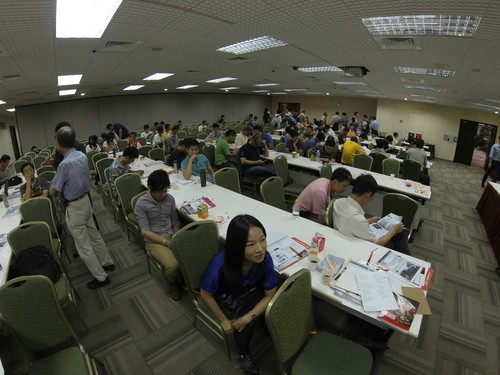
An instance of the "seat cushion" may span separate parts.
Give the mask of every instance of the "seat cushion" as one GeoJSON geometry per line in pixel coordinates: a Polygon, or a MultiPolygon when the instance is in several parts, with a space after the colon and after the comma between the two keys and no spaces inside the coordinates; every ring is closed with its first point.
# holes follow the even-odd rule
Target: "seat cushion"
{"type": "Polygon", "coordinates": [[[305,188],[305,186],[299,185],[293,183],[286,186],[284,186],[284,190],[285,194],[295,195],[296,196],[300,195],[305,188]]]}
{"type": "Polygon", "coordinates": [[[55,375],[67,375],[65,374],[79,375],[90,374],[85,356],[77,347],[71,347],[62,350],[54,354],[36,361],[29,370],[29,375],[44,375],[48,374],[55,375]]]}
{"type": "Polygon", "coordinates": [[[65,306],[69,300],[69,284],[67,279],[65,275],[61,275],[59,279],[54,285],[55,290],[58,298],[59,303],[61,306],[65,306]]]}
{"type": "Polygon", "coordinates": [[[312,337],[293,365],[291,375],[308,374],[332,374],[359,375],[367,375],[370,373],[373,359],[369,350],[359,345],[338,336],[325,332],[321,332],[312,337]]]}

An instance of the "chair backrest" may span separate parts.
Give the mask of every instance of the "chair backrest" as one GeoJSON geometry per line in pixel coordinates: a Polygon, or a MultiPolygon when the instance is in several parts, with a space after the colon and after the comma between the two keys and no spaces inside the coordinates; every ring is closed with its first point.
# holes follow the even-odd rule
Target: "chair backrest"
{"type": "Polygon", "coordinates": [[[90,150],[90,151],[86,153],[86,154],[88,161],[89,170],[95,170],[93,161],[92,157],[100,152],[96,150],[90,150]]]}
{"type": "Polygon", "coordinates": [[[7,239],[14,255],[18,254],[23,251],[32,247],[38,246],[42,246],[51,251],[53,258],[59,266],[61,272],[63,272],[63,267],[61,261],[53,244],[50,227],[47,223],[40,221],[33,221],[24,223],[15,228],[7,234],[7,239]]]}
{"type": "Polygon", "coordinates": [[[50,165],[44,165],[37,169],[36,172],[38,176],[42,173],[48,171],[54,171],[54,168],[50,165]]]}
{"type": "Polygon", "coordinates": [[[22,165],[27,162],[27,160],[23,160],[19,159],[20,160],[16,160],[12,165],[12,169],[13,167],[14,171],[16,174],[21,173],[21,169],[22,165]]]}
{"type": "Polygon", "coordinates": [[[277,152],[286,152],[286,147],[285,143],[280,142],[280,143],[277,144],[275,148],[277,152]]]}
{"type": "Polygon", "coordinates": [[[402,221],[405,227],[408,231],[408,235],[411,235],[413,228],[413,224],[414,218],[418,210],[418,203],[414,200],[407,196],[403,194],[395,193],[386,193],[383,197],[383,211],[382,215],[385,216],[390,213],[394,213],[395,214],[403,217],[402,221]]]}
{"type": "Polygon", "coordinates": [[[297,353],[301,348],[308,336],[313,323],[311,280],[311,275],[309,269],[302,269],[292,275],[286,280],[273,297],[267,307],[265,314],[265,321],[270,333],[278,363],[280,369],[280,373],[284,373],[283,368],[283,364],[297,353]]]}
{"type": "Polygon", "coordinates": [[[332,168],[331,164],[325,164],[321,166],[320,171],[320,177],[330,179],[333,172],[333,168],[332,168]]]}
{"type": "Polygon", "coordinates": [[[11,331],[19,341],[26,352],[33,353],[40,352],[60,345],[70,340],[74,343],[78,343],[76,335],[67,320],[62,310],[52,281],[44,275],[18,277],[9,281],[0,288],[0,315],[11,331]]]}
{"type": "Polygon", "coordinates": [[[39,168],[40,168],[41,164],[45,161],[45,156],[43,155],[39,156],[37,156],[32,159],[32,162],[35,168],[35,170],[39,168]]]}
{"type": "Polygon", "coordinates": [[[110,158],[104,158],[106,159],[101,159],[96,162],[96,170],[99,177],[99,180],[102,185],[106,185],[108,178],[106,174],[105,176],[105,170],[112,165],[112,164],[114,160],[110,158]]]}
{"type": "Polygon", "coordinates": [[[38,154],[38,156],[49,156],[51,154],[51,150],[45,149],[43,150],[41,150],[38,154]]]}
{"type": "Polygon", "coordinates": [[[419,181],[419,177],[422,166],[420,163],[414,160],[410,159],[406,159],[405,161],[404,159],[402,164],[403,170],[403,179],[407,179],[415,181],[419,181]]]}
{"type": "Polygon", "coordinates": [[[388,175],[394,174],[394,175],[397,179],[399,176],[400,168],[401,164],[402,163],[397,160],[390,158],[386,158],[388,159],[383,160],[382,165],[383,170],[383,174],[388,175]]]}
{"type": "Polygon", "coordinates": [[[149,145],[146,145],[139,148],[139,153],[140,155],[145,157],[149,157],[149,150],[150,152],[153,148],[153,147],[149,145]]]}
{"type": "Polygon", "coordinates": [[[32,160],[32,157],[31,156],[23,155],[25,156],[21,156],[18,160],[21,160],[25,162],[30,162],[31,164],[32,160]]]}
{"type": "Polygon", "coordinates": [[[262,196],[265,203],[280,209],[287,211],[287,209],[283,187],[283,183],[281,178],[277,176],[272,176],[263,181],[260,187],[260,191],[262,196]]]}
{"type": "Polygon", "coordinates": [[[103,152],[100,152],[95,154],[92,157],[92,162],[91,167],[92,165],[92,170],[96,170],[96,166],[97,162],[101,160],[108,159],[113,160],[109,158],[107,153],[103,152]]]}
{"type": "Polygon", "coordinates": [[[209,161],[211,166],[214,166],[215,156],[215,146],[213,145],[204,145],[202,149],[202,153],[206,156],[209,161]]]}
{"type": "Polygon", "coordinates": [[[241,194],[240,182],[240,178],[237,169],[233,168],[223,168],[216,171],[214,175],[215,179],[214,183],[217,185],[241,194]]]}
{"type": "Polygon", "coordinates": [[[144,137],[138,137],[136,140],[136,141],[141,143],[142,145],[146,145],[147,141],[148,140],[144,137]]]}
{"type": "Polygon", "coordinates": [[[333,211],[334,213],[334,203],[337,199],[344,198],[346,198],[342,196],[336,196],[331,199],[328,205],[326,213],[326,221],[328,226],[333,228],[334,226],[333,211]]]}
{"type": "Polygon", "coordinates": [[[28,156],[30,159],[31,161],[36,155],[36,153],[31,151],[30,152],[26,152],[24,155],[24,156],[28,156]]]}
{"type": "Polygon", "coordinates": [[[203,140],[207,138],[208,136],[209,135],[205,132],[199,132],[197,135],[197,139],[199,139],[203,140]]]}
{"type": "Polygon", "coordinates": [[[371,166],[371,171],[377,173],[383,173],[383,161],[388,157],[380,153],[375,152],[371,152],[373,153],[370,153],[370,157],[372,157],[373,162],[371,166]]]}
{"type": "Polygon", "coordinates": [[[133,212],[134,212],[136,204],[139,198],[143,195],[149,191],[147,190],[145,190],[137,194],[132,198],[131,203],[131,207],[133,212]]]}
{"type": "Polygon", "coordinates": [[[122,139],[117,142],[118,149],[119,151],[123,151],[126,147],[127,143],[128,145],[128,140],[126,139],[122,139]]]}
{"type": "Polygon", "coordinates": [[[148,156],[150,159],[160,161],[165,161],[165,156],[164,152],[162,148],[154,148],[149,151],[148,156]]]}
{"type": "Polygon", "coordinates": [[[212,221],[200,221],[191,223],[184,227],[173,235],[171,243],[173,251],[176,257],[191,299],[193,303],[197,306],[197,297],[200,285],[200,280],[209,262],[220,250],[219,235],[218,225],[212,221]]]}
{"type": "Polygon", "coordinates": [[[42,178],[48,182],[51,183],[55,176],[55,172],[52,167],[51,170],[48,170],[38,173],[38,177],[41,178],[42,178]]]}
{"type": "Polygon", "coordinates": [[[35,222],[41,221],[45,223],[49,226],[52,239],[53,238],[58,238],[57,229],[55,225],[54,214],[52,203],[50,199],[46,197],[36,197],[28,200],[22,203],[20,207],[20,212],[24,223],[35,222]]]}
{"type": "Polygon", "coordinates": [[[282,155],[278,155],[273,161],[274,167],[275,167],[276,175],[280,177],[282,179],[283,185],[284,186],[286,186],[290,184],[289,174],[288,169],[288,164],[286,156],[282,155]]]}
{"type": "Polygon", "coordinates": [[[187,137],[186,131],[180,131],[177,133],[177,137],[179,140],[184,139],[187,137]]]}
{"type": "Polygon", "coordinates": [[[368,155],[360,154],[358,154],[354,156],[353,163],[353,167],[354,167],[370,171],[373,161],[372,157],[368,155]]]}
{"type": "Polygon", "coordinates": [[[143,191],[141,180],[139,175],[135,173],[127,173],[115,179],[115,186],[121,205],[122,210],[125,217],[133,211],[131,203],[133,197],[143,191]]]}

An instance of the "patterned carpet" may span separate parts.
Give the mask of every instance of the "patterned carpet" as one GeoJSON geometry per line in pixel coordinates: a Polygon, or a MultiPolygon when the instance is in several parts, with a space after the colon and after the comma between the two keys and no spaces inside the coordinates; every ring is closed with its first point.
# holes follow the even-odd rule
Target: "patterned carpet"
{"type": "MultiPolygon", "coordinates": [[[[475,208],[483,189],[480,188],[481,170],[437,159],[431,170],[432,198],[424,207],[424,223],[411,247],[412,255],[431,262],[435,270],[428,296],[433,315],[425,317],[419,339],[414,339],[395,332],[389,340],[389,348],[377,360],[374,372],[382,375],[409,374],[500,374],[500,280],[494,272],[495,261],[482,224],[475,208]]],[[[87,350],[104,363],[103,374],[239,374],[235,351],[232,363],[225,357],[222,342],[200,324],[196,330],[192,325],[193,313],[191,304],[186,296],[178,303],[171,302],[167,297],[160,277],[154,272],[150,276],[142,248],[134,237],[129,243],[124,226],[114,221],[113,216],[98,194],[93,192],[94,208],[102,233],[117,267],[110,275],[112,281],[109,287],[91,291],[85,287],[91,277],[79,258],[68,265],[68,273],[82,300],[78,305],[79,312],[91,330],[86,332],[79,319],[69,311],[70,319],[87,350]]],[[[315,301],[317,327],[346,335],[354,328],[363,329],[363,325],[321,301],[315,301]]],[[[257,330],[253,343],[253,351],[262,374],[277,374],[273,351],[263,326],[257,330]]],[[[23,373],[17,355],[2,359],[7,374],[23,373]]],[[[67,240],[68,251],[72,251],[72,242],[67,240]]]]}

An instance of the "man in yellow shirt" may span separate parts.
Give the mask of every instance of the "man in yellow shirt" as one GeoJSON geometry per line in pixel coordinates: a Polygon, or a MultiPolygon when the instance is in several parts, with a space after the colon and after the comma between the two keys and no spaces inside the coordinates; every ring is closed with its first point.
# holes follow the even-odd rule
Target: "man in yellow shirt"
{"type": "Polygon", "coordinates": [[[342,154],[342,158],[341,160],[342,164],[352,165],[353,163],[353,159],[356,154],[365,154],[365,152],[362,148],[357,142],[357,138],[352,136],[351,140],[347,140],[343,145],[342,154]]]}

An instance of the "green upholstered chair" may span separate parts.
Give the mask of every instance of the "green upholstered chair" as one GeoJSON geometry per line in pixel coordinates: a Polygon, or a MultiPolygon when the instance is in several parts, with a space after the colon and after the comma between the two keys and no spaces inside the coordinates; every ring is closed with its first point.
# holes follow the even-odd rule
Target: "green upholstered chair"
{"type": "Polygon", "coordinates": [[[187,135],[186,131],[179,131],[177,134],[177,138],[180,140],[184,139],[188,136],[187,135]]]}
{"type": "Polygon", "coordinates": [[[277,152],[282,152],[282,153],[286,152],[286,148],[285,143],[281,143],[283,142],[279,143],[278,143],[275,148],[277,152]]]}
{"type": "Polygon", "coordinates": [[[403,179],[413,180],[418,182],[421,169],[422,169],[422,165],[418,162],[414,160],[410,159],[405,159],[407,160],[403,160],[402,166],[403,170],[403,179]]]}
{"type": "Polygon", "coordinates": [[[49,150],[52,152],[55,150],[55,146],[54,145],[50,145],[45,148],[49,150]]]}
{"type": "Polygon", "coordinates": [[[240,181],[243,186],[251,186],[254,191],[255,195],[256,198],[257,194],[257,187],[263,182],[265,178],[261,177],[257,178],[253,178],[245,176],[243,170],[242,163],[241,165],[240,153],[238,149],[236,152],[236,159],[238,172],[240,177],[240,181]]]}
{"type": "Polygon", "coordinates": [[[280,177],[274,176],[266,179],[260,186],[260,191],[262,196],[265,203],[280,209],[286,211],[288,210],[286,204],[284,192],[283,187],[283,183],[280,177]]]}
{"type": "Polygon", "coordinates": [[[36,170],[41,167],[41,164],[46,160],[44,155],[38,155],[32,159],[32,162],[36,170]]]}
{"type": "Polygon", "coordinates": [[[44,172],[49,171],[54,171],[54,168],[50,165],[46,165],[42,166],[36,170],[37,175],[39,175],[44,172]]]}
{"type": "Polygon", "coordinates": [[[216,171],[214,175],[215,179],[214,183],[219,186],[223,187],[237,193],[241,194],[240,179],[237,168],[223,168],[216,171]]]}
{"type": "Polygon", "coordinates": [[[372,172],[379,173],[383,173],[383,161],[389,157],[377,152],[373,152],[369,154],[371,158],[372,156],[373,162],[370,169],[372,172]]]}
{"type": "Polygon", "coordinates": [[[342,196],[336,196],[331,199],[327,207],[326,216],[326,222],[328,226],[334,228],[334,218],[333,220],[334,204],[335,200],[342,198],[346,198],[342,196]]]}
{"type": "Polygon", "coordinates": [[[162,148],[154,148],[149,151],[148,156],[151,159],[157,161],[165,161],[165,154],[162,148]]]}
{"type": "Polygon", "coordinates": [[[395,178],[399,178],[399,174],[401,165],[401,162],[395,159],[389,158],[383,160],[382,166],[383,168],[383,174],[388,175],[394,174],[395,178]]]}
{"type": "Polygon", "coordinates": [[[286,156],[282,155],[278,155],[273,161],[276,173],[283,181],[283,187],[285,196],[290,196],[295,197],[299,196],[306,186],[294,183],[292,181],[289,176],[288,168],[288,164],[286,156]]]}
{"type": "Polygon", "coordinates": [[[52,240],[49,226],[44,222],[38,221],[21,224],[10,232],[7,237],[8,242],[12,250],[14,256],[30,248],[37,246],[42,246],[50,251],[61,275],[59,279],[54,285],[59,303],[64,307],[70,302],[75,308],[75,300],[72,288],[70,286],[69,280],[64,271],[60,257],[57,250],[54,246],[54,242],[52,240]]]}
{"type": "Polygon", "coordinates": [[[354,156],[354,157],[352,166],[358,168],[370,171],[373,161],[372,157],[368,155],[360,154],[358,154],[354,156]]]}
{"type": "Polygon", "coordinates": [[[149,159],[149,150],[150,152],[153,148],[153,147],[149,145],[146,145],[141,147],[137,150],[139,150],[139,154],[144,157],[148,157],[149,159]]]}
{"type": "Polygon", "coordinates": [[[138,142],[140,142],[141,145],[146,145],[147,141],[146,137],[139,137],[135,140],[138,142]]]}
{"type": "Polygon", "coordinates": [[[333,169],[331,164],[325,164],[321,166],[319,173],[320,173],[320,177],[330,179],[333,172],[333,169]]]}
{"type": "Polygon", "coordinates": [[[209,135],[205,132],[198,132],[196,138],[201,140],[205,140],[208,136],[209,135]]]}
{"type": "Polygon", "coordinates": [[[404,230],[410,238],[413,230],[413,224],[414,218],[418,210],[419,205],[416,201],[409,197],[403,194],[395,193],[386,193],[383,197],[383,211],[382,215],[383,217],[391,213],[404,217],[402,221],[406,229],[404,230]]]}
{"type": "Polygon", "coordinates": [[[284,364],[293,358],[295,359],[291,369],[291,374],[296,375],[333,374],[358,375],[370,373],[373,359],[369,350],[359,345],[338,336],[325,332],[320,332],[310,337],[310,331],[314,326],[313,318],[311,280],[311,275],[309,269],[302,269],[289,277],[279,289],[268,305],[265,314],[265,320],[271,336],[277,359],[280,374],[286,374],[284,364]]]}
{"type": "Polygon", "coordinates": [[[119,151],[123,151],[126,147],[128,143],[128,140],[126,139],[120,139],[122,140],[118,140],[117,144],[118,148],[119,151]]]}
{"type": "Polygon", "coordinates": [[[13,164],[12,162],[12,167],[14,171],[16,174],[21,173],[21,169],[22,165],[24,165],[27,161],[28,160],[20,159],[18,160],[16,160],[13,164]]]}
{"type": "Polygon", "coordinates": [[[55,176],[55,172],[56,173],[53,169],[51,170],[47,170],[43,172],[38,173],[38,177],[41,178],[42,178],[48,182],[51,183],[55,176]]]}
{"type": "Polygon", "coordinates": [[[31,152],[27,152],[23,155],[29,157],[31,161],[34,157],[36,157],[37,156],[35,152],[29,151],[31,152]]]}
{"type": "Polygon", "coordinates": [[[108,157],[108,153],[103,152],[99,152],[91,156],[91,168],[90,172],[91,174],[91,178],[95,178],[96,174],[97,176],[97,171],[96,167],[97,163],[101,160],[110,159],[108,160],[113,160],[108,157]]]}
{"type": "Polygon", "coordinates": [[[208,144],[202,147],[202,153],[206,156],[209,161],[211,166],[213,167],[214,166],[215,156],[215,146],[211,144],[208,144]]]}
{"type": "Polygon", "coordinates": [[[139,175],[135,173],[127,173],[115,179],[115,186],[120,203],[121,211],[125,219],[128,239],[130,242],[130,229],[137,235],[139,232],[138,225],[132,206],[132,198],[144,190],[142,186],[141,179],[139,175]]]}
{"type": "Polygon", "coordinates": [[[220,250],[219,235],[218,225],[211,221],[201,221],[188,224],[172,236],[172,249],[178,261],[188,292],[190,298],[195,307],[195,313],[193,325],[196,326],[196,321],[198,320],[205,324],[208,328],[224,341],[227,357],[231,358],[228,341],[225,333],[218,319],[214,316],[210,310],[203,302],[199,294],[200,282],[202,276],[209,262],[220,250]]]}
{"type": "Polygon", "coordinates": [[[98,374],[94,360],[87,354],[65,316],[58,301],[57,293],[51,280],[44,276],[25,276],[11,280],[0,288],[0,315],[12,334],[16,337],[17,341],[30,356],[37,359],[30,361],[29,374],[50,374],[54,375],[71,374],[98,374]]]}
{"type": "Polygon", "coordinates": [[[97,160],[95,164],[95,168],[96,172],[99,177],[99,183],[98,187],[104,192],[106,198],[111,196],[110,195],[110,189],[108,184],[107,183],[108,178],[104,175],[104,171],[109,167],[111,166],[114,160],[110,158],[102,158],[104,159],[97,160]],[[106,190],[106,192],[103,191],[106,190]]]}
{"type": "Polygon", "coordinates": [[[91,173],[91,175],[93,171],[94,173],[94,164],[92,160],[93,156],[99,153],[99,151],[95,150],[90,150],[90,151],[86,153],[87,158],[88,162],[88,166],[91,173]]]}

